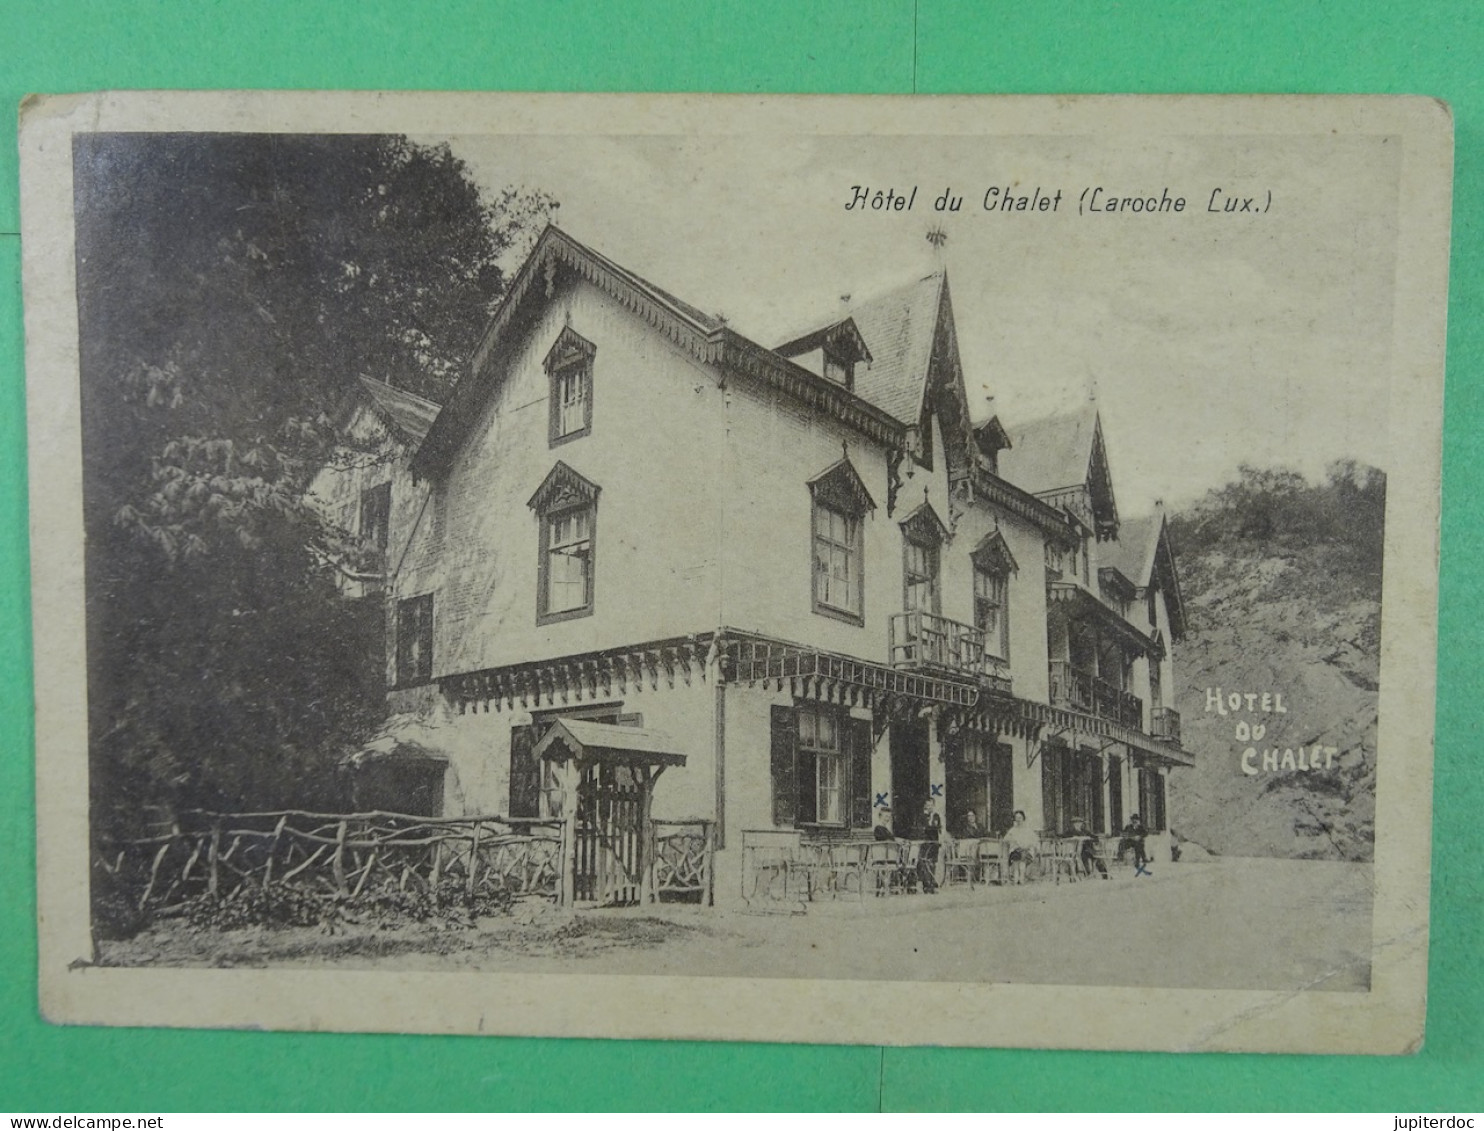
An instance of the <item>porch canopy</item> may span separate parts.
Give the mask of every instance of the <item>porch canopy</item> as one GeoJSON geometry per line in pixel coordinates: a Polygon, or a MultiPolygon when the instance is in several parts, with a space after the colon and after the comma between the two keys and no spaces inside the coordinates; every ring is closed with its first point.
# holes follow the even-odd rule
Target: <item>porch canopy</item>
{"type": "Polygon", "coordinates": [[[663,733],[649,729],[571,719],[558,719],[536,746],[533,753],[537,759],[563,762],[592,763],[596,762],[654,767],[685,766],[686,756],[674,751],[675,741],[663,733]]]}

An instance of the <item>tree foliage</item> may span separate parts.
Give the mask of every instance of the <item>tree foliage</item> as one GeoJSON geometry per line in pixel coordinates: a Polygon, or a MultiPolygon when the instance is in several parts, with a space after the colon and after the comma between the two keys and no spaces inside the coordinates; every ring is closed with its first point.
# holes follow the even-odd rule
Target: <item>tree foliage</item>
{"type": "Polygon", "coordinates": [[[307,483],[340,449],[360,375],[377,377],[436,400],[446,399],[506,285],[502,262],[534,238],[556,204],[544,193],[512,188],[490,199],[447,146],[424,146],[396,136],[105,134],[80,138],[74,151],[88,607],[89,712],[94,806],[117,815],[147,802],[230,807],[302,804],[325,800],[329,761],[377,714],[381,677],[378,610],[339,598],[328,546],[343,537],[304,501],[307,483]]]}
{"type": "Polygon", "coordinates": [[[1260,469],[1243,465],[1236,480],[1208,493],[1200,503],[1171,519],[1171,534],[1180,552],[1194,555],[1217,549],[1244,546],[1257,549],[1269,556],[1286,556],[1324,546],[1330,573],[1351,583],[1366,595],[1379,600],[1384,544],[1386,477],[1383,471],[1351,460],[1332,463],[1323,482],[1315,484],[1290,468],[1260,469]]]}

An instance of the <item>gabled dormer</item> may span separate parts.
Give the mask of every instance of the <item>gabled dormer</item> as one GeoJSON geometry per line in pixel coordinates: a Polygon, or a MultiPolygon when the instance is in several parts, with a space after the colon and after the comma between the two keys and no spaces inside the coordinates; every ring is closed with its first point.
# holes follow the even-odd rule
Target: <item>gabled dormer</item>
{"type": "Polygon", "coordinates": [[[949,476],[966,472],[973,458],[970,423],[947,276],[940,271],[877,297],[852,305],[849,317],[792,337],[774,351],[826,375],[826,345],[835,350],[838,359],[835,373],[848,373],[853,391],[907,427],[906,452],[921,466],[932,469],[939,457],[935,449],[935,426],[947,450],[942,454],[949,476]]]}
{"type": "Polygon", "coordinates": [[[996,415],[973,426],[972,435],[979,465],[985,470],[995,475],[999,475],[1000,452],[1013,447],[1011,439],[996,415]]]}
{"type": "Polygon", "coordinates": [[[853,318],[848,317],[838,322],[812,331],[779,346],[774,352],[833,382],[851,390],[855,390],[857,367],[871,364],[872,355],[853,318]]]}

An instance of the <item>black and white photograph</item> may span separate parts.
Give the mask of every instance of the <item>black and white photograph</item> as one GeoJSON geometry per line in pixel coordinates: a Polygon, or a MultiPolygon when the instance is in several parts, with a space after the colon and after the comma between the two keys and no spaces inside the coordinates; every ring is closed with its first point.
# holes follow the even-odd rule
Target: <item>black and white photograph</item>
{"type": "Polygon", "coordinates": [[[1423,99],[934,99],[557,96],[99,95],[34,105],[22,131],[37,670],[43,1012],[72,1022],[977,1045],[1401,1052],[1421,1042],[1425,988],[1439,458],[1451,123],[1423,99]]]}

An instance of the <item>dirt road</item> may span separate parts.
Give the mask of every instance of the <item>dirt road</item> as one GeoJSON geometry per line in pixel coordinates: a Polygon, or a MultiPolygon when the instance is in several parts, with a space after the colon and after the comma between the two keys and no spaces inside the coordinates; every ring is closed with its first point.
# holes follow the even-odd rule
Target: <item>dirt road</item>
{"type": "Polygon", "coordinates": [[[937,894],[822,902],[799,914],[668,906],[569,913],[556,908],[480,921],[478,927],[439,931],[431,927],[330,936],[313,929],[192,933],[161,929],[105,948],[101,961],[119,965],[242,966],[659,974],[1123,985],[1182,988],[1365,990],[1369,982],[1371,875],[1370,865],[1222,857],[1208,862],[1158,865],[1147,879],[1123,869],[1110,881],[951,889],[937,894]]]}

